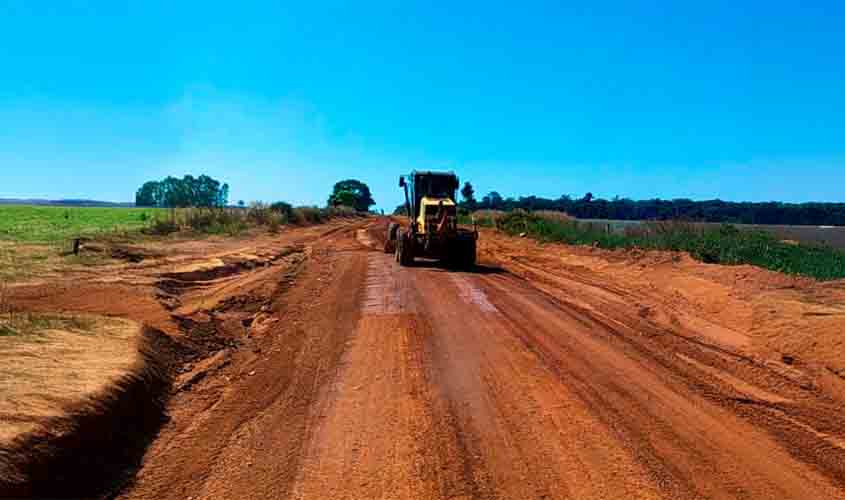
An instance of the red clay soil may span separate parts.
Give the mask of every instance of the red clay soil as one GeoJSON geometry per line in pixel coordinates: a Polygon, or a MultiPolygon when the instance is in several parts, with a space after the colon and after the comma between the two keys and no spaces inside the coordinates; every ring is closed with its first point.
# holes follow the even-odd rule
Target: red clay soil
{"type": "Polygon", "coordinates": [[[285,236],[266,265],[250,268],[242,255],[198,275],[185,268],[162,271],[148,293],[139,287],[138,309],[121,305],[126,315],[142,315],[206,350],[185,364],[169,406],[170,419],[150,446],[134,479],[119,497],[129,499],[174,499],[571,498],[758,498],[845,499],[845,435],[842,328],[845,324],[845,287],[840,283],[821,285],[750,268],[706,266],[681,255],[662,253],[618,253],[537,243],[483,232],[480,243],[481,264],[475,272],[450,272],[429,261],[403,269],[379,249],[387,220],[348,223],[285,236]]]}

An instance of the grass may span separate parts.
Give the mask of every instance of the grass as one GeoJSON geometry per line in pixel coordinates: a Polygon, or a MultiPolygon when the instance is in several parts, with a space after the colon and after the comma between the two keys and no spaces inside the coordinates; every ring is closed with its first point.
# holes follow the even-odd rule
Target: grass
{"type": "Polygon", "coordinates": [[[150,208],[88,207],[78,208],[13,205],[11,206],[0,206],[0,239],[31,243],[52,243],[65,241],[79,237],[90,237],[106,233],[112,233],[120,231],[135,231],[148,227],[157,216],[164,215],[165,210],[150,208]]]}
{"type": "Polygon", "coordinates": [[[182,208],[174,210],[155,208],[85,207],[76,208],[16,205],[0,206],[0,241],[30,244],[50,244],[67,245],[75,238],[90,238],[116,235],[137,238],[143,233],[160,236],[178,232],[187,232],[193,235],[205,234],[238,235],[251,228],[262,227],[277,232],[282,225],[293,224],[300,225],[317,224],[335,217],[347,217],[360,215],[348,207],[292,207],[285,203],[266,204],[255,202],[247,208],[227,208],[219,209],[197,208],[182,208]]]}
{"type": "Polygon", "coordinates": [[[845,279],[845,252],[828,246],[797,244],[781,241],[771,234],[763,231],[740,230],[730,224],[717,227],[702,227],[694,224],[674,221],[646,223],[626,229],[623,233],[608,231],[606,225],[546,217],[541,214],[522,212],[511,212],[494,221],[497,228],[509,234],[524,234],[542,241],[559,242],[578,245],[589,245],[607,249],[638,248],[687,252],[695,258],[704,262],[730,265],[749,264],[784,273],[811,277],[821,280],[845,279]]]}
{"type": "Polygon", "coordinates": [[[49,330],[61,330],[84,334],[89,334],[93,331],[95,324],[93,320],[82,317],[64,317],[53,315],[39,315],[27,313],[16,313],[8,312],[0,316],[0,337],[36,337],[49,330]]]}
{"type": "Polygon", "coordinates": [[[9,299],[8,287],[4,281],[0,280],[0,337],[25,337],[36,336],[47,330],[59,329],[81,333],[91,332],[96,324],[91,318],[77,316],[64,316],[41,314],[33,314],[26,312],[19,312],[12,305],[9,299]]]}
{"type": "Polygon", "coordinates": [[[483,227],[496,227],[497,221],[504,217],[506,213],[498,210],[479,210],[469,214],[459,214],[458,219],[458,224],[470,225],[474,224],[483,227]]]}

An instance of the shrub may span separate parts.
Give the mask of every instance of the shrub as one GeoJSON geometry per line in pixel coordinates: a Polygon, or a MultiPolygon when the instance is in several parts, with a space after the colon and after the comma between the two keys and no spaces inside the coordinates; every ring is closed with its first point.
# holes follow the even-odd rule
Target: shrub
{"type": "Polygon", "coordinates": [[[261,202],[253,201],[247,210],[246,215],[246,219],[252,224],[261,226],[268,225],[273,214],[273,212],[269,205],[261,202]]]}
{"type": "Polygon", "coordinates": [[[299,225],[312,224],[316,224],[322,222],[322,215],[319,208],[311,206],[302,206],[292,209],[292,222],[299,225]]]}
{"type": "Polygon", "coordinates": [[[282,201],[278,201],[270,205],[270,209],[275,212],[281,215],[283,219],[283,224],[293,219],[293,209],[292,205],[286,202],[282,201]]]}
{"type": "Polygon", "coordinates": [[[497,210],[478,210],[473,213],[470,219],[470,223],[474,219],[475,223],[479,225],[479,226],[492,227],[496,226],[498,221],[505,215],[505,212],[497,210]]]}
{"type": "Polygon", "coordinates": [[[358,215],[356,209],[350,206],[339,205],[337,206],[330,206],[325,209],[324,213],[326,217],[353,217],[358,215]]]}
{"type": "Polygon", "coordinates": [[[562,222],[560,223],[571,222],[575,219],[564,212],[549,210],[539,210],[532,213],[545,220],[551,221],[562,222]]]}
{"type": "Polygon", "coordinates": [[[273,233],[277,233],[281,230],[281,226],[286,222],[285,218],[281,213],[272,212],[268,221],[267,225],[269,232],[273,233]]]}
{"type": "Polygon", "coordinates": [[[180,211],[182,221],[184,226],[196,232],[211,234],[226,234],[235,235],[240,233],[247,228],[247,212],[236,209],[214,208],[189,208],[180,211]]]}
{"type": "Polygon", "coordinates": [[[144,232],[154,235],[167,235],[175,232],[179,230],[178,224],[170,216],[162,216],[156,215],[149,227],[144,230],[144,232]]]}

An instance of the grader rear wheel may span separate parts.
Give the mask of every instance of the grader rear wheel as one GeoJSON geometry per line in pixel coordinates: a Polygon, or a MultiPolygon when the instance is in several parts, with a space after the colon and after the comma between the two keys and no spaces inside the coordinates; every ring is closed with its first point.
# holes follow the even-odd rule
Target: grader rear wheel
{"type": "Polygon", "coordinates": [[[384,253],[395,253],[397,245],[397,233],[400,226],[396,223],[390,223],[388,227],[384,245],[384,253]]]}
{"type": "Polygon", "coordinates": [[[400,232],[397,238],[396,253],[396,258],[400,265],[406,267],[412,265],[414,260],[414,252],[413,237],[406,232],[400,232]]]}

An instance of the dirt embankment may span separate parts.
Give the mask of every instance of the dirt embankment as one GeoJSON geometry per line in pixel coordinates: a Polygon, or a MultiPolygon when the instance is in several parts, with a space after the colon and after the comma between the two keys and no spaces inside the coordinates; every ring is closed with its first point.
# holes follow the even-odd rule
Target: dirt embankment
{"type": "Polygon", "coordinates": [[[104,492],[117,482],[124,471],[139,461],[153,433],[163,421],[165,397],[171,380],[169,369],[172,351],[167,338],[159,331],[125,320],[87,317],[88,324],[85,332],[54,329],[32,332],[26,339],[6,338],[1,352],[0,383],[3,397],[0,401],[0,419],[4,426],[0,433],[0,497],[78,497],[104,492]]]}
{"type": "Polygon", "coordinates": [[[481,258],[504,266],[511,272],[527,279],[551,294],[599,313],[610,315],[621,309],[640,316],[644,320],[708,344],[712,344],[773,367],[794,378],[800,378],[845,398],[845,281],[820,282],[807,278],[794,277],[747,265],[729,266],[701,263],[682,253],[672,252],[628,250],[611,251],[587,247],[539,243],[533,240],[509,237],[491,230],[484,230],[480,242],[481,258]]]}

